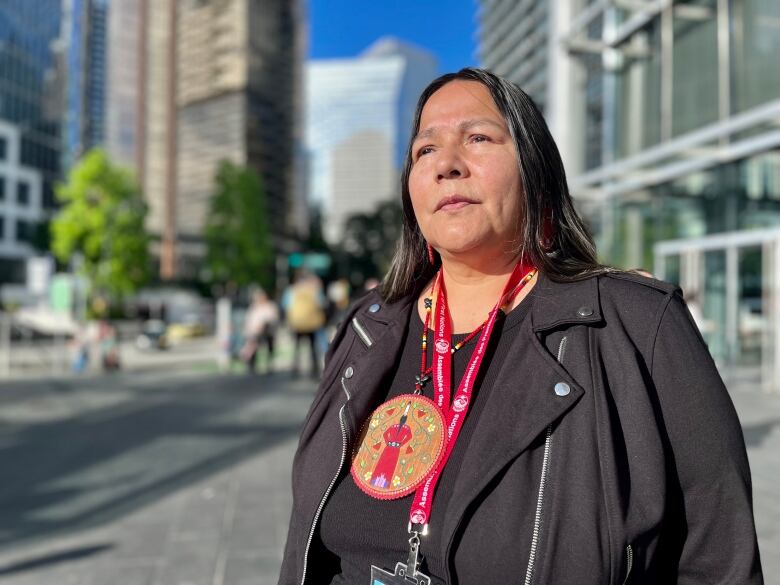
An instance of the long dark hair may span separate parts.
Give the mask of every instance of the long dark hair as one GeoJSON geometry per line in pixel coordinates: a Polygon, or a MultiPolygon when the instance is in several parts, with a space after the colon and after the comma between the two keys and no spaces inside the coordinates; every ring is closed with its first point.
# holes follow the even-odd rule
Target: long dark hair
{"type": "Polygon", "coordinates": [[[419,129],[422,110],[431,96],[444,85],[455,80],[477,81],[487,88],[507,124],[516,148],[522,187],[522,229],[518,250],[536,266],[539,271],[553,280],[562,281],[580,280],[607,269],[598,263],[595,244],[575,209],[570,195],[560,154],[541,113],[530,97],[514,84],[484,69],[464,68],[458,72],[443,75],[429,84],[419,98],[401,180],[403,227],[389,270],[382,283],[381,294],[390,303],[408,295],[418,293],[433,276],[440,265],[440,257],[436,253],[433,265],[428,259],[425,240],[415,217],[408,186],[412,163],[412,142],[419,129]],[[540,240],[545,239],[545,221],[551,228],[549,245],[543,248],[540,240]]]}

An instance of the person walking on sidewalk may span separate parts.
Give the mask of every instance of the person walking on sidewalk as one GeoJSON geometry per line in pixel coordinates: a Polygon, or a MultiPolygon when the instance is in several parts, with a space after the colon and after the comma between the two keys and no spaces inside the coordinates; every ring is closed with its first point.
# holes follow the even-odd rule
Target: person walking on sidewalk
{"type": "Polygon", "coordinates": [[[293,375],[298,375],[300,371],[300,347],[303,342],[310,346],[311,365],[311,377],[317,377],[319,373],[319,359],[317,347],[317,334],[324,326],[326,322],[326,301],[321,280],[315,275],[307,272],[301,272],[296,281],[285,293],[283,300],[286,322],[294,338],[293,375]]]}
{"type": "Polygon", "coordinates": [[[257,367],[258,355],[262,348],[266,348],[266,372],[270,373],[273,369],[273,361],[275,334],[279,319],[279,311],[277,305],[270,299],[262,288],[258,287],[253,294],[253,300],[247,312],[244,329],[245,345],[241,352],[242,356],[247,364],[248,370],[252,374],[256,373],[257,367]]]}

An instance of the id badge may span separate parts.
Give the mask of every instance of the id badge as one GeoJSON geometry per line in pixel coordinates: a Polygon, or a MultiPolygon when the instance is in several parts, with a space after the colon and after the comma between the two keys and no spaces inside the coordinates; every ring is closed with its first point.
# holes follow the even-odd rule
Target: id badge
{"type": "Polygon", "coordinates": [[[417,570],[413,575],[407,575],[407,567],[404,563],[398,562],[395,568],[395,573],[391,573],[373,565],[371,567],[371,580],[370,585],[430,585],[431,579],[417,570]]]}

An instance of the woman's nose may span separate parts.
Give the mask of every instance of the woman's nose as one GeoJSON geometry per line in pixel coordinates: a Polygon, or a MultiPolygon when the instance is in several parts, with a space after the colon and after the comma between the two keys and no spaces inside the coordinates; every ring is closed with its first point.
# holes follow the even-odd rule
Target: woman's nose
{"type": "Polygon", "coordinates": [[[437,181],[447,179],[462,178],[466,173],[466,167],[462,158],[453,149],[445,149],[440,154],[436,167],[437,181]]]}

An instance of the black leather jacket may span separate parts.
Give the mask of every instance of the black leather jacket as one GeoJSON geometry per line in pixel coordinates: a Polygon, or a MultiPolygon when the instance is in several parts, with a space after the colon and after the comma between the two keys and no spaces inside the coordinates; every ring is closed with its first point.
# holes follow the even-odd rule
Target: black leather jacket
{"type": "MultiPolygon", "coordinates": [[[[734,585],[763,583],[752,510],[750,473],[742,433],[733,405],[703,341],[676,287],[632,274],[611,273],[573,283],[555,283],[540,274],[531,315],[521,326],[525,340],[504,364],[467,451],[454,491],[443,530],[443,557],[449,559],[448,584],[635,584],[734,585]],[[501,563],[507,555],[519,556],[527,569],[523,575],[505,575],[501,563]]],[[[348,469],[350,452],[361,424],[377,404],[401,348],[413,298],[388,305],[374,292],[353,306],[332,343],[322,381],[303,428],[293,470],[294,505],[279,584],[319,583],[317,569],[307,555],[321,511],[339,474],[348,469]]]]}

